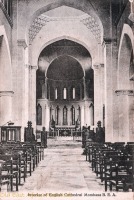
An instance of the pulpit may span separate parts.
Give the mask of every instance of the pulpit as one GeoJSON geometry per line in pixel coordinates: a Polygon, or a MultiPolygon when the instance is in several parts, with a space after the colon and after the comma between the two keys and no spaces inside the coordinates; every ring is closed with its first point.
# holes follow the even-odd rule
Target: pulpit
{"type": "Polygon", "coordinates": [[[5,127],[1,127],[1,142],[14,141],[21,141],[21,126],[3,126],[5,127]]]}

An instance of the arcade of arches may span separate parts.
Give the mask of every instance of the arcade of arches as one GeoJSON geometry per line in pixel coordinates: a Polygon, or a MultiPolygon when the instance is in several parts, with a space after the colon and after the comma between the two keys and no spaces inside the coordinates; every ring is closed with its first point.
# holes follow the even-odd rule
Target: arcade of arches
{"type": "Polygon", "coordinates": [[[24,0],[11,0],[1,0],[0,3],[0,125],[1,127],[9,121],[13,121],[15,126],[21,127],[21,140],[24,141],[24,127],[26,127],[28,120],[32,122],[35,133],[45,127],[48,132],[51,128],[51,122],[55,122],[56,130],[60,131],[65,129],[71,131],[75,130],[76,121],[80,127],[88,125],[92,130],[96,131],[97,122],[101,121],[102,125],[105,129],[105,142],[125,142],[134,141],[134,49],[134,25],[133,20],[130,16],[131,10],[134,6],[129,0],[112,0],[108,1],[94,0],[83,0],[79,2],[75,0],[24,0]]]}

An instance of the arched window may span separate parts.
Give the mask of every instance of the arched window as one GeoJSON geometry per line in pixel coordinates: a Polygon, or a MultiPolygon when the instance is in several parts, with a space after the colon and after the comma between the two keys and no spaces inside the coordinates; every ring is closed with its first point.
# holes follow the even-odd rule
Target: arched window
{"type": "Polygon", "coordinates": [[[64,106],[63,111],[63,125],[67,125],[67,108],[68,107],[64,106]]]}
{"type": "Polygon", "coordinates": [[[57,94],[57,87],[55,90],[55,99],[57,100],[58,95],[57,94]]]}
{"type": "Polygon", "coordinates": [[[75,109],[72,105],[71,109],[71,113],[72,121],[72,125],[75,125],[75,109]]]}
{"type": "Polygon", "coordinates": [[[84,84],[82,82],[81,89],[82,99],[84,99],[84,84]]]}
{"type": "Polygon", "coordinates": [[[78,109],[78,118],[80,122],[81,120],[81,109],[79,105],[77,111],[78,109]]]}
{"type": "Polygon", "coordinates": [[[53,86],[50,86],[50,100],[55,100],[55,90],[53,86]]]}
{"type": "Polygon", "coordinates": [[[76,99],[79,100],[80,100],[80,85],[78,84],[76,88],[76,99]]]}
{"type": "Polygon", "coordinates": [[[50,99],[50,87],[47,83],[47,99],[50,99]]]}
{"type": "Polygon", "coordinates": [[[55,117],[56,125],[58,125],[59,121],[59,106],[57,106],[55,112],[55,117]]]}
{"type": "Polygon", "coordinates": [[[63,91],[63,99],[67,99],[67,88],[64,88],[63,91]]]}
{"type": "Polygon", "coordinates": [[[74,87],[72,91],[73,95],[72,93],[73,99],[75,99],[75,89],[74,87]]]}
{"type": "Polygon", "coordinates": [[[37,98],[42,98],[42,88],[41,81],[39,80],[37,80],[36,84],[37,98]]]}
{"type": "Polygon", "coordinates": [[[37,107],[37,125],[42,125],[42,108],[40,104],[38,104],[37,107]]]}

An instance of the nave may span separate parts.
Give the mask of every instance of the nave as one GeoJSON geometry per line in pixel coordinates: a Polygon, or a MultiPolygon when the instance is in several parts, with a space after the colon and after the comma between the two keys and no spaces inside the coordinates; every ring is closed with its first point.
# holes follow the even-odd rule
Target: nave
{"type": "Polygon", "coordinates": [[[79,198],[92,198],[94,199],[109,196],[114,197],[114,199],[132,199],[134,188],[133,181],[134,159],[134,146],[133,142],[127,143],[103,143],[91,142],[88,138],[86,141],[86,145],[82,149],[82,142],[80,138],[79,139],[70,137],[56,137],[52,138],[48,138],[47,144],[47,148],[40,146],[36,143],[18,143],[9,142],[1,144],[0,148],[1,178],[0,187],[1,191],[0,196],[5,197],[13,196],[17,200],[21,197],[25,197],[25,199],[38,199],[42,197],[46,199],[51,197],[52,199],[56,197],[67,199],[71,197],[73,200],[79,198]],[[124,197],[121,197],[122,193],[124,197]]]}
{"type": "Polygon", "coordinates": [[[80,142],[75,141],[66,139],[52,140],[48,140],[48,149],[44,149],[44,160],[40,163],[38,167],[35,171],[32,176],[27,179],[25,185],[19,190],[24,191],[28,191],[31,193],[34,191],[43,191],[60,192],[70,192],[75,193],[77,192],[81,193],[85,191],[95,191],[104,192],[104,186],[99,182],[101,181],[96,179],[96,176],[92,171],[90,164],[85,161],[85,156],[81,155],[83,151],[81,147],[81,142],[80,142]]]}

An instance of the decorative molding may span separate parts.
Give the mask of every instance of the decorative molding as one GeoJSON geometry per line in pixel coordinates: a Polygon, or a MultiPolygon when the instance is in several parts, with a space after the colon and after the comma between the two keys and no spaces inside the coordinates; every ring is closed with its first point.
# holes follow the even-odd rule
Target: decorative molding
{"type": "Polygon", "coordinates": [[[39,68],[36,66],[31,66],[31,70],[37,70],[39,68]]]}
{"type": "Polygon", "coordinates": [[[12,97],[14,93],[13,91],[0,91],[0,97],[3,96],[8,96],[12,97]]]}
{"type": "Polygon", "coordinates": [[[103,68],[104,68],[104,64],[100,64],[100,67],[103,68]]]}
{"type": "Polygon", "coordinates": [[[100,65],[99,64],[95,64],[94,66],[93,64],[93,69],[96,70],[100,69],[100,65]]]}
{"type": "Polygon", "coordinates": [[[96,69],[104,68],[104,64],[100,63],[97,63],[93,65],[93,69],[98,70],[96,69]]]}
{"type": "Polygon", "coordinates": [[[18,46],[21,46],[25,49],[27,46],[26,41],[23,39],[19,39],[18,41],[17,39],[18,46]]]}
{"type": "Polygon", "coordinates": [[[101,29],[99,25],[93,17],[89,16],[84,19],[80,20],[87,28],[91,30],[91,31],[97,40],[99,44],[100,42],[101,44],[101,29]]]}
{"type": "Polygon", "coordinates": [[[25,0],[27,5],[29,4],[30,0],[25,0]]]}
{"type": "Polygon", "coordinates": [[[74,17],[70,18],[64,17],[63,18],[57,17],[49,17],[43,14],[42,14],[38,16],[33,22],[29,29],[29,44],[32,44],[32,42],[36,36],[42,28],[42,27],[46,26],[48,22],[55,21],[74,21],[72,22],[76,21],[74,20],[79,21],[85,25],[93,34],[98,42],[99,43],[101,43],[101,30],[100,26],[96,21],[94,18],[89,15],[85,15],[81,17],[74,17]]]}
{"type": "Polygon", "coordinates": [[[108,45],[113,43],[117,44],[117,39],[115,38],[103,38],[103,43],[102,44],[103,46],[108,45]]]}
{"type": "Polygon", "coordinates": [[[117,96],[123,95],[134,96],[134,90],[117,90],[114,92],[118,95],[117,96]]]}
{"type": "Polygon", "coordinates": [[[0,0],[0,7],[3,12],[5,15],[11,27],[13,27],[13,22],[11,18],[8,14],[6,9],[2,2],[0,0]]]}
{"type": "Polygon", "coordinates": [[[51,21],[51,18],[46,16],[42,14],[42,15],[39,16],[35,19],[30,27],[29,32],[29,44],[31,44],[34,39],[39,32],[42,28],[44,26],[49,22],[51,21]]]}

